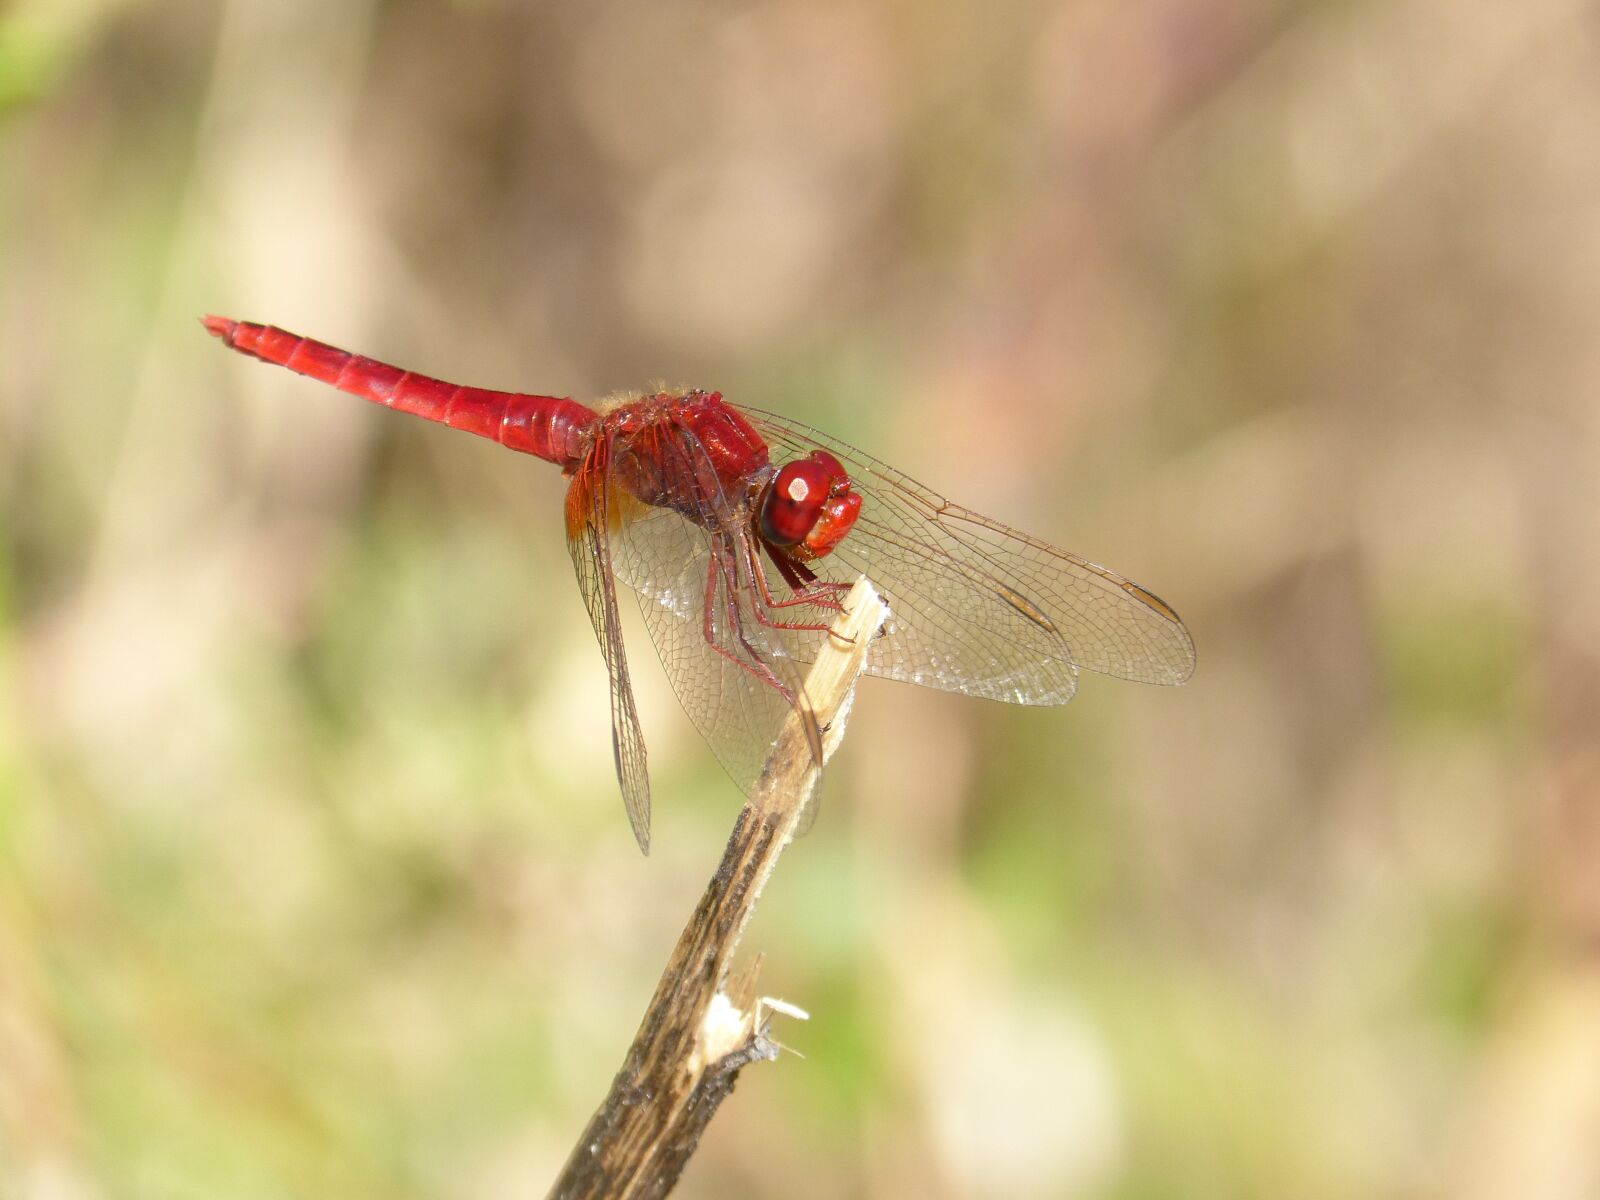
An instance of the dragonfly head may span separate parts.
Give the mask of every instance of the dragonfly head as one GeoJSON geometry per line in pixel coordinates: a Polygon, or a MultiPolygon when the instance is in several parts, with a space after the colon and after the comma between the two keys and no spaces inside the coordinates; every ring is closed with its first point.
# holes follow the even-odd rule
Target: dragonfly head
{"type": "Polygon", "coordinates": [[[862,497],[852,490],[850,478],[841,463],[827,451],[817,450],[805,458],[789,462],[776,473],[760,499],[760,534],[769,542],[803,561],[822,557],[834,550],[854,525],[861,509],[862,497]]]}

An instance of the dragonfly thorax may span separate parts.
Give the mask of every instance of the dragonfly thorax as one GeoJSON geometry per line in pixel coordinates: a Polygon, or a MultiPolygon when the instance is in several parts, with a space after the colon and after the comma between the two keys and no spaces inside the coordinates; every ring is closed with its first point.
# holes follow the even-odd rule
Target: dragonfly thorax
{"type": "Polygon", "coordinates": [[[646,505],[675,510],[700,526],[716,529],[741,523],[750,498],[772,472],[766,444],[741,413],[724,403],[719,393],[692,391],[684,393],[661,393],[632,398],[603,413],[593,452],[596,468],[603,470],[626,492],[646,505]]]}

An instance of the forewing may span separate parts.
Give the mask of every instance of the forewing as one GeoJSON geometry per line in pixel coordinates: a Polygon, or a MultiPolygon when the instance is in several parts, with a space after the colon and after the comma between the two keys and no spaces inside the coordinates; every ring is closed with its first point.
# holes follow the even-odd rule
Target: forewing
{"type": "MultiPolygon", "coordinates": [[[[631,510],[612,537],[617,577],[638,593],[641,612],[673,688],[687,715],[734,781],[748,794],[757,779],[785,720],[803,698],[803,665],[810,654],[797,655],[795,643],[821,634],[800,634],[765,625],[754,598],[754,579],[743,547],[740,509],[725,497],[702,495],[697,510],[704,523],[692,522],[671,509],[654,507],[631,510]]],[[[654,449],[670,475],[706,480],[690,459],[706,453],[692,435],[680,430],[681,436],[661,439],[654,449]]],[[[820,757],[820,736],[813,720],[809,731],[814,748],[820,757]]]]}
{"type": "Polygon", "coordinates": [[[569,548],[582,594],[603,653],[609,675],[614,758],[628,817],[638,844],[645,855],[649,853],[651,805],[645,746],[631,686],[618,615],[608,531],[617,507],[604,471],[585,469],[574,476],[567,495],[567,527],[569,548]]]}
{"type": "Polygon", "coordinates": [[[1015,703],[1052,704],[1066,702],[1076,689],[1077,667],[1140,682],[1177,685],[1190,677],[1195,661],[1193,643],[1179,616],[1154,594],[1114,572],[954,504],[878,460],[824,434],[765,412],[743,410],[769,445],[774,462],[781,463],[823,446],[843,463],[864,500],[860,518],[833,554],[809,565],[825,577],[844,580],[865,573],[888,602],[891,615],[888,630],[871,648],[867,671],[881,676],[1015,703]]]}

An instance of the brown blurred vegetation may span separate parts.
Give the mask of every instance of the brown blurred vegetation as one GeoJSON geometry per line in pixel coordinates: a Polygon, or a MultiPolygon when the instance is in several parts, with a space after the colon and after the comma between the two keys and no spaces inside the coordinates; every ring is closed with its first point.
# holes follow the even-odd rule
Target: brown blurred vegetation
{"type": "Polygon", "coordinates": [[[697,383],[831,430],[971,504],[1128,572],[1177,604],[1197,636],[1200,673],[1179,692],[1089,680],[1068,710],[1017,711],[886,684],[866,685],[817,830],[788,858],[749,942],[770,951],[765,986],[816,1014],[782,1034],[808,1057],[749,1072],[689,1170],[683,1196],[1596,1198],[1600,1176],[1600,7],[1577,0],[1349,0],[574,2],[491,0],[16,0],[0,9],[0,1194],[7,1197],[522,1196],[543,1191],[620,1058],[662,958],[727,833],[737,797],[635,643],[658,798],[655,855],[636,856],[610,772],[602,672],[565,559],[555,471],[225,355],[193,321],[206,310],[271,321],[460,381],[590,396],[659,379],[697,383]]]}

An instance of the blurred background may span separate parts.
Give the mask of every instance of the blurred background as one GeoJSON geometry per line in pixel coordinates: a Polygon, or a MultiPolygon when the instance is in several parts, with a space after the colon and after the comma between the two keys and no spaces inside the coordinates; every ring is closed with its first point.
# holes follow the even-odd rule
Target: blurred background
{"type": "Polygon", "coordinates": [[[657,792],[654,854],[637,855],[612,777],[603,668],[570,573],[555,469],[226,354],[195,322],[206,311],[272,322],[461,382],[589,397],[658,380],[697,384],[829,430],[973,506],[1124,571],[1172,601],[1194,630],[1201,666],[1183,690],[1087,679],[1067,710],[1020,710],[869,680],[812,834],[788,855],[744,944],[768,952],[763,988],[814,1013],[777,1034],[806,1056],[748,1070],[688,1170],[681,1196],[1591,1199],[1600,1195],[1600,10],[1581,0],[1197,0],[959,3],[948,0],[456,0],[15,0],[0,8],[0,1195],[13,1198],[542,1195],[620,1062],[667,951],[720,853],[740,798],[680,713],[636,620],[629,629],[657,792]]]}

